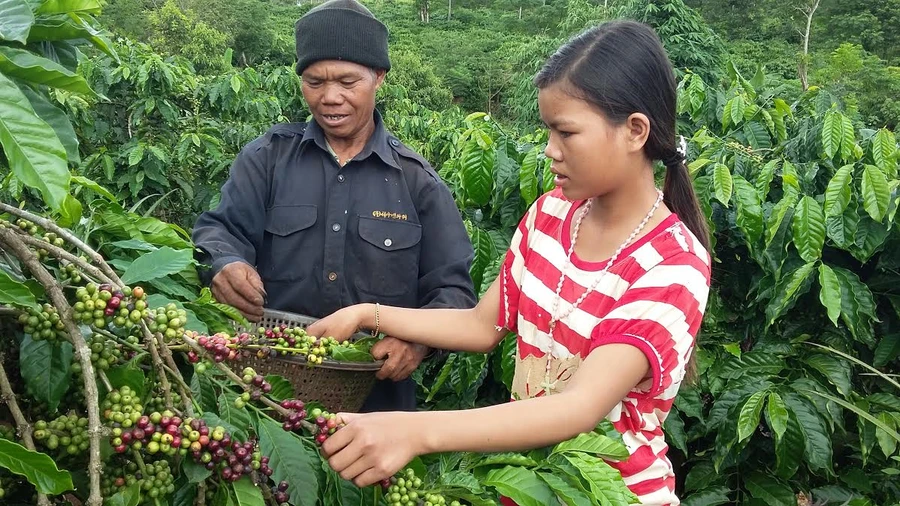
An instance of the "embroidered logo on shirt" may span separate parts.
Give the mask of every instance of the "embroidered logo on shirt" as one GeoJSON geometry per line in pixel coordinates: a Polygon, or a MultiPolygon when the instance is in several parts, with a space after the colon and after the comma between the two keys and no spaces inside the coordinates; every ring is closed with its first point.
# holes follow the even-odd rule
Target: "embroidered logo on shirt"
{"type": "Polygon", "coordinates": [[[372,216],[378,218],[384,218],[397,220],[408,221],[408,215],[394,212],[384,211],[379,211],[377,210],[372,212],[372,216]]]}

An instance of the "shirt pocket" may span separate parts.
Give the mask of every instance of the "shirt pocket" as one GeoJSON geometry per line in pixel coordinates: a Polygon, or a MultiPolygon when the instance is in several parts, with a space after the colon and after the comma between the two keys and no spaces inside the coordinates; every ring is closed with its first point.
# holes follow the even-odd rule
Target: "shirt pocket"
{"type": "Polygon", "coordinates": [[[277,206],[267,210],[265,226],[264,248],[260,258],[259,272],[262,279],[275,280],[296,280],[306,277],[311,267],[316,263],[315,256],[321,254],[322,244],[316,245],[314,235],[309,229],[317,222],[317,205],[297,205],[295,206],[277,206]],[[307,258],[310,254],[314,258],[307,258]]]}
{"type": "Polygon", "coordinates": [[[358,272],[355,278],[355,284],[358,289],[371,295],[387,297],[395,297],[417,292],[420,243],[422,232],[421,225],[405,221],[389,220],[359,216],[358,234],[361,239],[357,254],[357,266],[358,272]]]}

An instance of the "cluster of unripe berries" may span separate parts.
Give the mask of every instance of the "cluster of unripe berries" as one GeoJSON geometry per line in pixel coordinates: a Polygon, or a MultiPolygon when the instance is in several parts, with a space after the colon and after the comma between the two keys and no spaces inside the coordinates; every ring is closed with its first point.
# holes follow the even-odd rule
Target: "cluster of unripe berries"
{"type": "Polygon", "coordinates": [[[160,333],[164,338],[167,343],[180,338],[185,333],[184,326],[187,321],[187,312],[183,309],[178,308],[174,303],[169,303],[164,307],[156,308],[155,314],[151,314],[153,321],[147,325],[151,332],[160,333]]]}
{"type": "Polygon", "coordinates": [[[80,285],[82,282],[82,278],[80,273],[76,268],[75,264],[69,263],[61,267],[59,276],[60,276],[61,281],[67,281],[75,285],[80,285]]]}
{"type": "Polygon", "coordinates": [[[120,389],[111,391],[105,398],[101,406],[101,411],[105,420],[111,422],[113,427],[130,428],[139,420],[143,412],[143,407],[140,403],[139,397],[127,386],[122,386],[120,389]]]}
{"type": "Polygon", "coordinates": [[[422,480],[416,476],[414,470],[410,469],[409,468],[389,479],[384,480],[381,485],[385,492],[385,500],[388,506],[436,506],[440,505],[461,506],[461,502],[454,500],[449,502],[443,495],[433,493],[423,492],[422,488],[423,484],[422,480]]]}
{"type": "Polygon", "coordinates": [[[97,285],[89,282],[85,287],[78,288],[75,293],[76,301],[73,308],[75,318],[83,323],[92,325],[98,328],[105,328],[110,321],[117,327],[130,329],[140,322],[142,318],[149,316],[143,288],[137,286],[133,289],[126,287],[121,290],[114,289],[108,284],[97,285]]]}
{"type": "Polygon", "coordinates": [[[61,449],[65,454],[74,455],[86,451],[89,447],[89,439],[87,433],[88,419],[73,413],[61,416],[50,422],[39,420],[35,422],[33,437],[45,447],[50,450],[61,449]]]}
{"type": "Polygon", "coordinates": [[[105,497],[110,497],[123,488],[137,484],[144,493],[143,498],[143,504],[150,505],[160,504],[155,500],[174,493],[174,478],[168,460],[161,459],[153,462],[146,462],[142,471],[133,461],[124,465],[125,475],[120,474],[123,468],[116,468],[106,467],[101,482],[101,494],[105,497]]]}
{"type": "MultiPolygon", "coordinates": [[[[86,344],[91,353],[91,361],[96,368],[100,370],[107,370],[118,363],[122,357],[122,353],[114,341],[106,339],[106,337],[95,333],[86,337],[86,344]]],[[[81,363],[77,358],[73,358],[72,367],[73,372],[77,374],[81,374],[81,363]]]]}
{"type": "Polygon", "coordinates": [[[65,339],[66,334],[63,323],[55,307],[50,304],[44,303],[39,310],[30,307],[26,312],[20,314],[18,318],[18,322],[23,325],[23,332],[31,335],[33,340],[47,340],[53,342],[65,339]]]}

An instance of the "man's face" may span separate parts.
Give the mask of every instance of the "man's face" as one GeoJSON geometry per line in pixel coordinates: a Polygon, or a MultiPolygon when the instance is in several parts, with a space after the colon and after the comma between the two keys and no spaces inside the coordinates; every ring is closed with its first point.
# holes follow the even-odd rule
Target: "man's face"
{"type": "Polygon", "coordinates": [[[321,60],[307,67],[302,74],[302,93],[316,121],[322,128],[328,137],[343,139],[352,139],[364,131],[373,117],[376,92],[383,82],[385,74],[383,70],[376,71],[364,66],[351,62],[332,60],[321,60]]]}

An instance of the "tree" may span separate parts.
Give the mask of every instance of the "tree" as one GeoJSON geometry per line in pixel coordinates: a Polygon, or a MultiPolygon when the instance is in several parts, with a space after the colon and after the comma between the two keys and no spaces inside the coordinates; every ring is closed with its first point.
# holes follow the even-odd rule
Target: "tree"
{"type": "Polygon", "coordinates": [[[808,88],[808,83],[809,45],[813,17],[819,7],[821,0],[808,0],[805,4],[796,8],[805,16],[805,30],[800,31],[803,40],[802,47],[803,47],[798,66],[798,75],[800,79],[802,87],[805,92],[808,88]]]}

